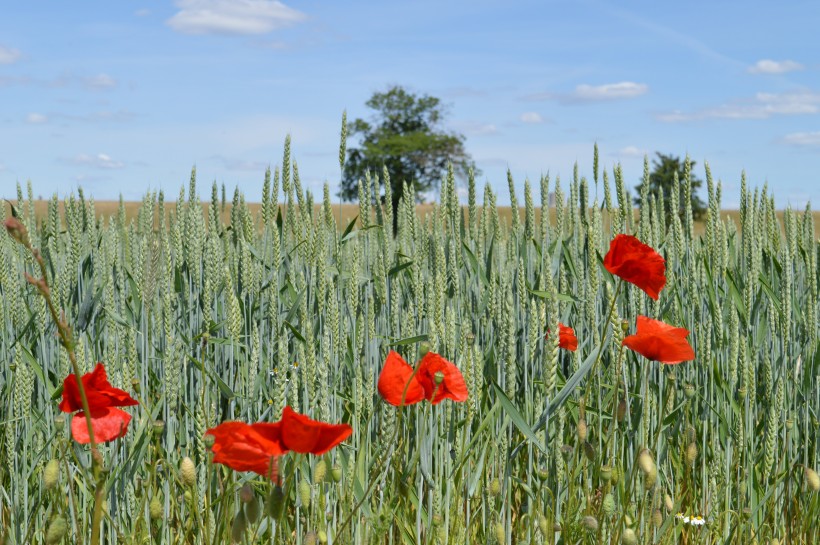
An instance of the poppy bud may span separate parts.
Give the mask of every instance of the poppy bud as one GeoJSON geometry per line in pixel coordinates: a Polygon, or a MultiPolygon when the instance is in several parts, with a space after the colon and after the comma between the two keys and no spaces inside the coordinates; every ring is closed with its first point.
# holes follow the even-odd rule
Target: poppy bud
{"type": "Polygon", "coordinates": [[[139,379],[135,378],[133,379],[132,380],[132,389],[137,393],[141,392],[140,391],[140,383],[139,379]]]}
{"type": "Polygon", "coordinates": [[[55,459],[51,459],[47,464],[44,470],[43,477],[43,482],[46,489],[51,489],[55,487],[59,479],[59,461],[55,459]]]}
{"type": "Polygon", "coordinates": [[[336,483],[340,482],[342,478],[342,469],[340,465],[338,464],[334,464],[331,470],[331,474],[332,480],[336,483]]]}
{"type": "Polygon", "coordinates": [[[324,459],[320,459],[317,463],[314,470],[314,483],[321,483],[325,480],[327,473],[327,464],[324,459]]]}
{"type": "Polygon", "coordinates": [[[491,481],[489,488],[489,494],[492,496],[496,496],[500,493],[501,489],[501,484],[498,478],[496,478],[491,481]]]}
{"type": "Polygon", "coordinates": [[[279,485],[275,485],[272,489],[268,497],[265,508],[266,508],[266,512],[272,519],[278,519],[283,511],[285,496],[282,487],[279,485]]]}
{"type": "Polygon", "coordinates": [[[625,528],[622,534],[621,540],[624,545],[637,545],[637,537],[634,531],[630,528],[625,528]]]}
{"type": "Polygon", "coordinates": [[[596,452],[595,448],[589,441],[585,441],[583,445],[585,455],[590,462],[594,461],[596,452]]]}
{"type": "Polygon", "coordinates": [[[601,466],[600,473],[600,477],[602,481],[609,481],[612,475],[612,467],[609,465],[605,464],[601,466]]]}
{"type": "Polygon", "coordinates": [[[162,512],[164,511],[162,503],[158,495],[155,495],[152,499],[149,505],[149,512],[150,518],[154,520],[161,519],[164,513],[162,512]]]}
{"type": "Polygon", "coordinates": [[[696,461],[698,453],[698,449],[696,444],[693,442],[687,446],[686,453],[686,460],[689,465],[691,465],[696,461]]]}
{"type": "Polygon", "coordinates": [[[235,517],[231,527],[231,536],[232,542],[239,543],[243,542],[243,537],[247,527],[247,521],[244,514],[242,510],[240,510],[235,517]]]}
{"type": "Polygon", "coordinates": [[[299,484],[299,492],[301,503],[303,508],[308,508],[310,504],[311,498],[311,487],[310,483],[306,480],[302,480],[299,484]]]}
{"type": "Polygon", "coordinates": [[[180,477],[182,482],[185,487],[193,487],[196,482],[196,470],[194,462],[191,458],[186,456],[180,461],[180,477]]]}
{"type": "Polygon", "coordinates": [[[549,531],[549,527],[547,518],[545,516],[541,515],[538,520],[538,527],[543,536],[546,537],[549,531]]]}
{"type": "Polygon", "coordinates": [[[612,493],[607,493],[602,502],[602,510],[604,514],[608,517],[614,513],[615,509],[615,502],[612,493]]]}
{"type": "Polygon", "coordinates": [[[248,522],[252,524],[256,523],[259,519],[261,512],[259,499],[254,495],[250,501],[246,503],[245,508],[245,512],[248,522]]]}
{"type": "Polygon", "coordinates": [[[585,421],[583,418],[578,420],[576,431],[578,440],[581,444],[586,440],[587,436],[587,426],[585,421]]]}
{"type": "Polygon", "coordinates": [[[587,515],[581,519],[581,523],[585,528],[591,532],[596,532],[598,529],[598,522],[596,518],[592,516],[587,515]]]}
{"type": "Polygon", "coordinates": [[[241,501],[244,503],[248,503],[252,500],[254,496],[252,487],[248,484],[244,484],[240,490],[239,496],[241,501]]]}
{"type": "Polygon", "coordinates": [[[626,402],[624,399],[620,399],[616,411],[616,418],[619,423],[623,421],[625,417],[627,408],[626,402]]]}
{"type": "Polygon", "coordinates": [[[621,329],[624,334],[628,333],[629,329],[629,322],[626,320],[622,320],[621,323],[621,329]]]}
{"type": "Polygon", "coordinates": [[[663,516],[660,510],[659,509],[655,509],[652,514],[652,523],[658,528],[662,527],[663,520],[663,516]]]}
{"type": "Polygon", "coordinates": [[[214,436],[210,434],[205,434],[203,440],[204,444],[206,448],[211,449],[213,446],[215,442],[215,438],[214,436]]]}
{"type": "Polygon", "coordinates": [[[541,481],[545,481],[548,479],[549,475],[548,470],[544,468],[537,468],[536,470],[536,474],[541,481]]]}
{"type": "Polygon", "coordinates": [[[419,354],[420,358],[422,358],[427,355],[428,352],[430,352],[431,348],[430,344],[427,342],[422,342],[419,346],[419,354]]]}
{"type": "Polygon", "coordinates": [[[504,545],[506,542],[506,534],[504,526],[502,522],[497,522],[494,527],[494,532],[496,540],[499,545],[504,545]]]}
{"type": "Polygon", "coordinates": [[[695,386],[690,383],[688,383],[684,385],[684,393],[687,398],[690,399],[694,397],[696,392],[694,387],[695,386]]]}
{"type": "Polygon", "coordinates": [[[816,492],[820,490],[820,475],[811,468],[805,467],[804,471],[806,482],[810,489],[816,492]]]}
{"type": "Polygon", "coordinates": [[[48,528],[46,535],[46,544],[53,545],[59,543],[63,538],[67,531],[67,523],[65,518],[61,516],[57,516],[52,521],[48,528]]]}

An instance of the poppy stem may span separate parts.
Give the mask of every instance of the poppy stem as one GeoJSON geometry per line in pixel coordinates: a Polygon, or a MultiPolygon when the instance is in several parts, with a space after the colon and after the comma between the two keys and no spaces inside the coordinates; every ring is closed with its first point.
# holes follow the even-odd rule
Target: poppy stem
{"type": "Polygon", "coordinates": [[[105,489],[104,484],[105,479],[102,471],[103,461],[95,440],[90,408],[76,357],[71,329],[68,325],[63,313],[62,317],[58,313],[51,296],[45,262],[39,250],[33,247],[22,224],[10,227],[7,222],[6,226],[13,238],[26,248],[33,256],[39,267],[41,278],[37,279],[26,273],[25,277],[27,282],[36,288],[45,301],[52,319],[56,326],[62,346],[66,349],[74,374],[88,431],[92,462],[92,472],[96,482],[92,520],[91,545],[99,545],[103,498],[105,489]],[[19,230],[22,226],[22,234],[12,232],[13,227],[19,230]]]}
{"type": "Polygon", "coordinates": [[[589,379],[586,384],[586,388],[584,396],[585,399],[589,398],[592,382],[592,377],[594,377],[594,373],[601,359],[604,347],[606,344],[606,338],[611,324],[611,320],[616,304],[617,300],[623,284],[623,280],[619,278],[615,292],[610,302],[609,310],[608,310],[603,333],[597,355],[589,374],[588,375],[589,379]]]}

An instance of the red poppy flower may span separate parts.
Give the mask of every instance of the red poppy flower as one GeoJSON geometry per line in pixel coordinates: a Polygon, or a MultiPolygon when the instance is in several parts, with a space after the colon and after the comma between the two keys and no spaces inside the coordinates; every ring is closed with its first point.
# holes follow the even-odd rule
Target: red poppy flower
{"type": "Polygon", "coordinates": [[[276,482],[278,465],[275,458],[286,453],[288,449],[284,446],[281,436],[282,422],[246,424],[242,422],[229,421],[207,430],[205,434],[215,437],[211,449],[214,454],[213,462],[228,466],[237,471],[252,471],[264,477],[269,477],[276,482]]]}
{"type": "Polygon", "coordinates": [[[576,351],[578,344],[578,340],[574,332],[573,328],[566,326],[559,322],[559,347],[571,351],[576,351]]]}
{"type": "MultiPolygon", "coordinates": [[[[124,435],[131,419],[131,415],[115,407],[139,405],[137,401],[132,398],[128,393],[120,389],[112,387],[108,381],[105,369],[102,363],[98,363],[93,371],[85,374],[80,379],[83,385],[91,414],[91,418],[95,441],[99,443],[111,441],[124,435]]],[[[82,444],[86,444],[90,442],[89,432],[82,405],[75,374],[71,374],[64,380],[63,387],[62,400],[59,406],[60,410],[67,413],[77,412],[72,419],[71,426],[73,439],[82,444]]]]}
{"type": "Polygon", "coordinates": [[[650,359],[667,364],[675,364],[695,359],[694,351],[686,339],[690,332],[684,328],[678,328],[639,314],[637,321],[637,334],[625,337],[622,344],[650,359]]]}
{"type": "Polygon", "coordinates": [[[377,387],[380,394],[385,401],[395,406],[402,406],[402,396],[404,396],[404,405],[412,405],[425,399],[425,391],[419,382],[417,376],[413,376],[413,369],[396,351],[390,351],[379,377],[377,387]]]}
{"type": "Polygon", "coordinates": [[[609,250],[604,259],[604,266],[611,273],[637,286],[653,299],[658,300],[659,294],[666,282],[665,271],[665,260],[652,248],[631,235],[619,234],[612,240],[609,250]]]}
{"type": "Polygon", "coordinates": [[[283,411],[281,423],[281,436],[283,445],[288,449],[297,452],[318,455],[324,454],[339,444],[352,434],[352,426],[345,424],[331,424],[314,420],[304,415],[295,412],[287,405],[283,411]]]}
{"type": "Polygon", "coordinates": [[[413,377],[413,369],[398,353],[391,351],[388,355],[378,381],[378,389],[381,396],[389,403],[395,406],[402,405],[402,395],[407,387],[404,404],[409,405],[414,404],[426,399],[435,405],[446,399],[451,399],[457,402],[465,401],[468,396],[468,391],[463,377],[459,369],[453,364],[434,352],[428,352],[420,362],[417,373],[413,377]]]}

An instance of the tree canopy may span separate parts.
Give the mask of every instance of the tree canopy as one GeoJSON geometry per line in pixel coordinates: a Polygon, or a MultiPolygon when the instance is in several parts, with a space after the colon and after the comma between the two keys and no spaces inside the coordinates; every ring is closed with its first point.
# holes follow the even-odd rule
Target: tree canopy
{"type": "MultiPolygon", "coordinates": [[[[679,193],[678,197],[679,209],[677,213],[682,216],[685,204],[685,186],[686,166],[680,157],[656,152],[656,157],[652,162],[652,170],[649,176],[649,187],[648,194],[652,197],[657,197],[660,193],[668,207],[672,201],[672,192],[674,188],[674,177],[676,172],[679,180],[679,193]]],[[[706,205],[697,194],[697,190],[701,187],[703,182],[690,172],[696,163],[690,160],[690,171],[689,176],[691,187],[691,205],[694,219],[701,219],[706,211],[706,205]]],[[[636,187],[637,195],[634,199],[635,204],[642,206],[641,197],[644,187],[643,181],[636,187]]]]}
{"type": "Polygon", "coordinates": [[[399,86],[393,86],[385,92],[375,92],[365,105],[375,112],[371,120],[358,119],[348,124],[348,137],[360,136],[361,140],[358,147],[348,148],[344,167],[340,193],[341,198],[352,200],[358,197],[358,181],[365,178],[367,172],[378,176],[385,168],[389,175],[392,192],[392,207],[396,209],[405,182],[412,183],[417,197],[422,193],[436,188],[450,161],[457,175],[464,176],[474,165],[464,146],[465,136],[447,131],[440,127],[447,113],[439,98],[424,94],[414,94],[399,86]]]}

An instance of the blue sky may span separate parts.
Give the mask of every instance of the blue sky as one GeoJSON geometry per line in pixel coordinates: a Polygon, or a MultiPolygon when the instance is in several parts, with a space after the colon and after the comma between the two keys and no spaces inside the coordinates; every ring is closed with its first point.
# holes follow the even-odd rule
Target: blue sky
{"type": "Polygon", "coordinates": [[[466,134],[468,149],[503,203],[509,203],[505,172],[509,166],[522,194],[525,177],[535,182],[545,171],[569,181],[576,160],[582,174],[591,177],[593,143],[600,145],[602,167],[620,162],[631,186],[640,180],[644,153],[690,154],[702,179],[704,159],[723,183],[724,207],[737,206],[741,170],[753,187],[769,183],[781,207],[820,203],[820,42],[814,39],[820,8],[817,2],[654,2],[444,1],[324,2],[313,0],[170,0],[151,2],[20,2],[4,6],[0,24],[0,196],[13,197],[16,181],[33,180],[35,194],[65,196],[80,184],[98,200],[117,198],[138,199],[148,189],[163,189],[172,200],[196,164],[202,195],[208,197],[211,181],[241,187],[249,200],[259,200],[265,167],[280,163],[285,135],[292,134],[294,155],[304,184],[318,195],[325,180],[334,188],[339,181],[338,148],[341,113],[346,109],[350,119],[371,115],[364,104],[371,94],[396,83],[440,98],[450,107],[446,127],[466,134]]]}

